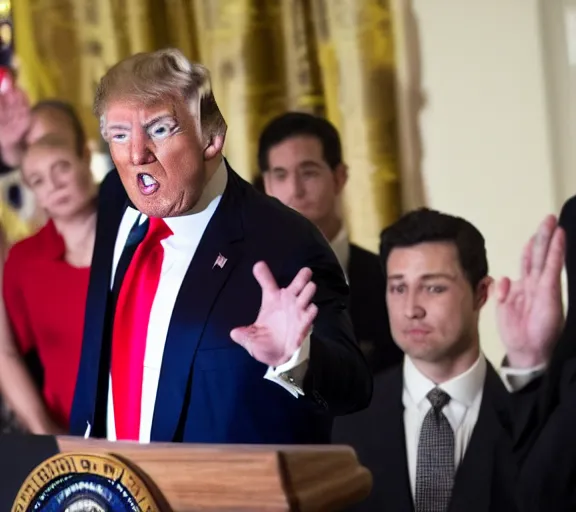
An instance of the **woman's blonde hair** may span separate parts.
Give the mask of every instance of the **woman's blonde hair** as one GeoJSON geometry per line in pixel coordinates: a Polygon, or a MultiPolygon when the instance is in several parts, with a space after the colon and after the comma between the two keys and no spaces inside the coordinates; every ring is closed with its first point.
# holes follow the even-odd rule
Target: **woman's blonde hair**
{"type": "Polygon", "coordinates": [[[93,111],[100,118],[102,134],[106,140],[104,117],[106,108],[111,99],[129,99],[148,104],[163,101],[167,98],[181,97],[188,103],[192,114],[197,118],[203,136],[225,135],[226,124],[213,95],[209,70],[202,65],[190,62],[180,50],[171,48],[148,53],[138,53],[117,63],[102,77],[96,92],[93,111]]]}

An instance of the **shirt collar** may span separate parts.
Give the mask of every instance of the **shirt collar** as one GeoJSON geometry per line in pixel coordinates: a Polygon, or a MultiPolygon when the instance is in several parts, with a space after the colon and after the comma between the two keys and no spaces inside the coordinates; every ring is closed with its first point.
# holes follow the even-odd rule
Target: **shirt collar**
{"type": "MultiPolygon", "coordinates": [[[[469,408],[482,389],[484,384],[487,367],[486,359],[482,353],[476,361],[467,371],[439,385],[438,387],[447,393],[451,398],[469,408]]],[[[419,371],[409,357],[404,358],[403,372],[404,380],[404,387],[409,394],[412,402],[418,406],[425,400],[428,393],[437,386],[419,371]]]]}
{"type": "Polygon", "coordinates": [[[226,189],[228,178],[228,172],[224,157],[222,158],[216,171],[206,185],[199,200],[189,213],[190,214],[195,214],[207,209],[214,200],[221,197],[226,189]]]}
{"type": "Polygon", "coordinates": [[[349,262],[350,248],[348,234],[344,225],[338,233],[330,242],[331,247],[335,254],[341,266],[347,275],[349,262]]]}

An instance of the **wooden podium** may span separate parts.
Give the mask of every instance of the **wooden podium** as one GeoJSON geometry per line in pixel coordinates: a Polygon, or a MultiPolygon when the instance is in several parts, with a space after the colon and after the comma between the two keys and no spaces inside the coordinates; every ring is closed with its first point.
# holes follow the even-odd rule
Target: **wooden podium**
{"type": "Polygon", "coordinates": [[[57,437],[60,454],[75,453],[101,455],[110,454],[122,459],[141,476],[144,482],[151,483],[161,495],[160,499],[170,512],[207,511],[338,511],[364,499],[370,491],[372,483],[371,473],[360,465],[353,449],[343,446],[290,446],[244,445],[142,444],[121,442],[115,443],[71,437],[57,437]]]}

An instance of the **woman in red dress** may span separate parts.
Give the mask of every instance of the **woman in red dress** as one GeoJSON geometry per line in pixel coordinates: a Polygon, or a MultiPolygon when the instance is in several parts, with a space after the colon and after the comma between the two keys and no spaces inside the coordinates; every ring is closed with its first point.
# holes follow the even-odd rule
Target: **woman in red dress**
{"type": "Polygon", "coordinates": [[[8,336],[0,336],[0,385],[7,400],[24,426],[33,433],[40,434],[63,432],[67,429],[75,386],[82,341],[85,305],[96,223],[96,187],[90,169],[90,155],[86,149],[73,148],[63,139],[49,135],[30,145],[22,161],[22,172],[25,181],[31,189],[39,206],[45,211],[50,220],[37,234],[18,243],[11,248],[4,267],[3,298],[14,341],[8,336]],[[22,357],[31,351],[36,351],[43,369],[42,397],[40,395],[22,357]]]}

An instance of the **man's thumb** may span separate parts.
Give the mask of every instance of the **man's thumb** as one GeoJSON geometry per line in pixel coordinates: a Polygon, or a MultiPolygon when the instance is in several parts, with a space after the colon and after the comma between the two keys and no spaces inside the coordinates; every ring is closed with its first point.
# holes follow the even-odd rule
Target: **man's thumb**
{"type": "Polygon", "coordinates": [[[238,327],[231,330],[230,335],[231,339],[238,344],[245,348],[248,342],[249,338],[249,328],[245,326],[243,327],[238,327]]]}

